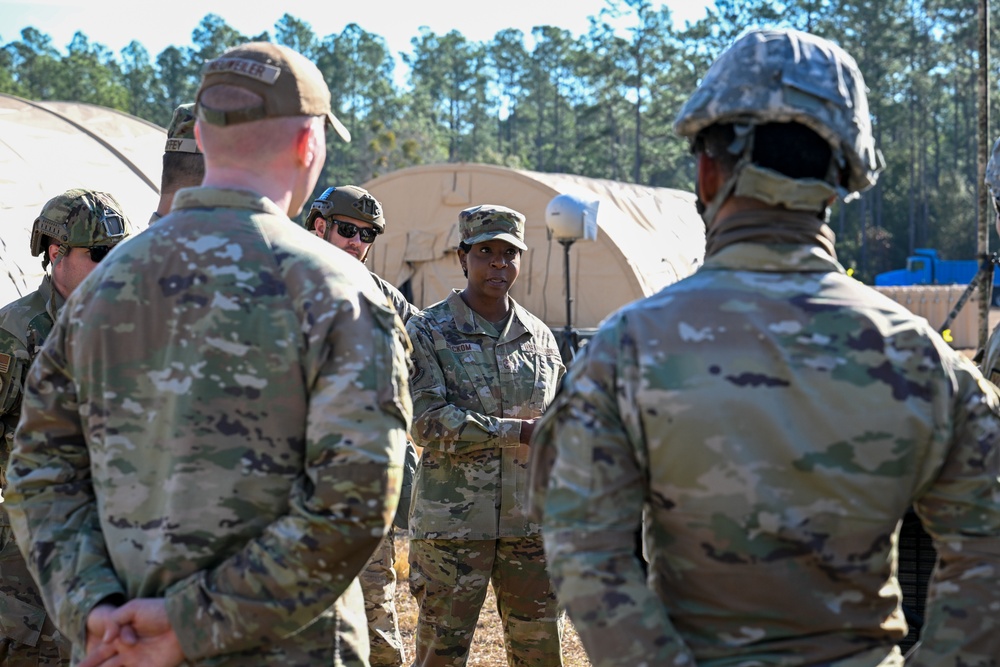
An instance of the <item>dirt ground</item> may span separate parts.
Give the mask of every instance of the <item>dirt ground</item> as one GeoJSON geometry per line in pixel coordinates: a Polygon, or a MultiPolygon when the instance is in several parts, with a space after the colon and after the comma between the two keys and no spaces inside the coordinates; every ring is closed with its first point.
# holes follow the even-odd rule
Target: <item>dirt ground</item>
{"type": "MultiPolygon", "coordinates": [[[[480,616],[470,653],[468,667],[506,667],[507,663],[500,620],[496,610],[496,601],[491,588],[480,616]]],[[[404,536],[395,540],[397,557],[395,566],[398,580],[396,598],[396,603],[401,634],[404,641],[407,660],[412,660],[414,653],[414,634],[419,610],[407,584],[408,569],[408,542],[404,536]]],[[[590,663],[569,618],[562,617],[562,650],[564,667],[590,667],[590,663]]]]}

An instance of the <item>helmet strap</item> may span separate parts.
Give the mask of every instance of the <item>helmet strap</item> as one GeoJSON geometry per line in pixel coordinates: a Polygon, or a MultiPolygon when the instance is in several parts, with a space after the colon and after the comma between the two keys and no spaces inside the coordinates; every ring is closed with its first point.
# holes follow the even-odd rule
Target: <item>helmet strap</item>
{"type": "Polygon", "coordinates": [[[51,265],[53,270],[63,258],[67,255],[70,250],[68,246],[64,245],[60,245],[57,252],[55,257],[52,260],[51,265]]]}

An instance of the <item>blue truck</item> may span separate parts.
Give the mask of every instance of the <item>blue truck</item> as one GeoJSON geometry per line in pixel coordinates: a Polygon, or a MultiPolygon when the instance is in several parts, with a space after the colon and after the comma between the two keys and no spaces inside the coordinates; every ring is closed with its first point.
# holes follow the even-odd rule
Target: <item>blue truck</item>
{"type": "MultiPolygon", "coordinates": [[[[877,274],[875,278],[875,286],[933,285],[956,284],[968,285],[972,281],[980,267],[980,262],[976,260],[948,260],[940,259],[936,250],[927,248],[914,249],[914,254],[907,258],[906,268],[877,274]]],[[[995,306],[1000,304],[1000,269],[994,269],[993,274],[993,299],[995,306]]]]}

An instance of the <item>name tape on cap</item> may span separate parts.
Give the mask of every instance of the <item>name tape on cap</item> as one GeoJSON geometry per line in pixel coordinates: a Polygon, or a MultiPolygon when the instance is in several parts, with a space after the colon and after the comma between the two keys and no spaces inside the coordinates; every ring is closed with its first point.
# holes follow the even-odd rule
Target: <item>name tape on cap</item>
{"type": "Polygon", "coordinates": [[[249,59],[233,58],[220,58],[208,62],[205,66],[205,74],[226,73],[232,73],[252,78],[268,85],[273,85],[281,72],[281,68],[249,59]]]}

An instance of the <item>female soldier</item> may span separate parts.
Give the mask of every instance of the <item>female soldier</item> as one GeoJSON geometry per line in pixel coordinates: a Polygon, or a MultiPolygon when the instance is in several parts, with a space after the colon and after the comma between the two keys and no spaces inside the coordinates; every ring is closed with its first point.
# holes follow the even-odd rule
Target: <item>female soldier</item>
{"type": "Polygon", "coordinates": [[[539,527],[526,517],[528,443],[536,421],[552,399],[564,369],[554,337],[548,327],[509,297],[509,291],[518,276],[524,246],[524,215],[503,206],[483,205],[462,210],[458,220],[462,240],[458,254],[468,285],[410,319],[406,327],[413,343],[413,366],[410,384],[414,405],[413,439],[423,450],[415,481],[410,521],[411,588],[420,608],[416,637],[416,663],[418,667],[464,666],[489,583],[493,583],[503,627],[509,665],[561,666],[556,604],[546,570],[539,527]]]}

